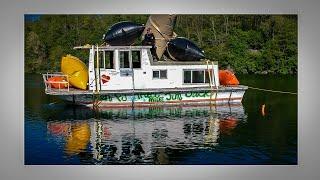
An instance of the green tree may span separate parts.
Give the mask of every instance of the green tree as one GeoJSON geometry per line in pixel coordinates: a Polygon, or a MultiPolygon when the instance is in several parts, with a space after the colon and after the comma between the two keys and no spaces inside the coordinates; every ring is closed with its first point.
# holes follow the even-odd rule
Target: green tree
{"type": "MultiPolygon", "coordinates": [[[[174,31],[180,36],[185,37],[194,42],[205,51],[206,58],[218,61],[221,69],[230,66],[238,73],[267,73],[288,74],[297,73],[297,15],[178,15],[174,31]]],[[[102,35],[114,24],[121,21],[130,21],[143,24],[147,22],[149,15],[41,15],[39,20],[25,22],[25,72],[38,72],[50,70],[60,70],[61,55],[70,54],[78,57],[88,63],[88,52],[84,51],[74,50],[72,47],[89,44],[102,44],[102,35]]]]}

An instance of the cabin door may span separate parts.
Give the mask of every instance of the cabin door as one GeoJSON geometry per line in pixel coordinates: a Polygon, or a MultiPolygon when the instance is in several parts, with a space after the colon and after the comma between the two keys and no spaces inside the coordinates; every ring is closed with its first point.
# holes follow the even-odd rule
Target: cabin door
{"type": "Polygon", "coordinates": [[[131,51],[127,50],[119,50],[119,66],[120,74],[119,89],[133,89],[134,87],[133,71],[132,66],[132,55],[131,51]]]}

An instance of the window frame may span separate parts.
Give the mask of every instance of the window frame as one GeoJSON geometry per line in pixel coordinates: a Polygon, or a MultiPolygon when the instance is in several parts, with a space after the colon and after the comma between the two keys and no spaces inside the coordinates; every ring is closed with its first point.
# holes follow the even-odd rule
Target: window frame
{"type": "Polygon", "coordinates": [[[129,55],[131,58],[132,69],[142,69],[142,51],[139,49],[132,49],[132,51],[131,49],[129,55]],[[133,65],[132,52],[134,51],[139,52],[140,62],[140,67],[138,68],[134,68],[133,65]]]}
{"type": "Polygon", "coordinates": [[[114,56],[115,51],[111,50],[104,50],[103,53],[104,69],[115,69],[114,58],[115,60],[115,54],[114,56]],[[106,64],[107,66],[106,61],[106,57],[108,57],[106,54],[108,53],[112,53],[112,59],[111,58],[109,63],[110,67],[112,65],[114,66],[111,68],[106,68],[106,64]],[[112,64],[111,62],[112,61],[112,64]]]}
{"type": "Polygon", "coordinates": [[[119,69],[142,69],[142,51],[139,49],[132,49],[128,50],[120,49],[119,48],[118,53],[119,69]],[[121,68],[121,64],[120,57],[121,52],[129,52],[129,67],[123,68],[121,68]],[[140,60],[140,68],[133,68],[133,62],[132,55],[132,51],[134,51],[139,52],[140,60]]]}
{"type": "Polygon", "coordinates": [[[210,83],[210,79],[209,82],[206,82],[206,78],[207,70],[205,69],[183,69],[183,73],[182,82],[183,82],[182,84],[186,85],[199,84],[197,85],[201,84],[205,84],[210,83]],[[193,80],[193,72],[196,71],[200,71],[204,72],[203,75],[203,82],[201,83],[194,83],[193,80]],[[190,71],[191,72],[190,77],[190,83],[185,83],[185,73],[186,71],[190,71]]]}
{"type": "Polygon", "coordinates": [[[132,65],[131,52],[130,50],[119,50],[118,53],[119,67],[119,69],[128,69],[132,69],[132,65]],[[121,66],[121,62],[120,58],[122,58],[120,56],[121,52],[128,52],[129,54],[128,55],[129,67],[124,67],[122,68],[121,66]]]}
{"type": "Polygon", "coordinates": [[[164,79],[168,79],[168,73],[167,69],[153,69],[152,72],[152,78],[153,80],[164,79]],[[158,78],[153,76],[153,72],[155,71],[158,71],[159,75],[158,78]],[[161,71],[164,71],[166,73],[166,77],[165,78],[161,78],[161,71]]]}

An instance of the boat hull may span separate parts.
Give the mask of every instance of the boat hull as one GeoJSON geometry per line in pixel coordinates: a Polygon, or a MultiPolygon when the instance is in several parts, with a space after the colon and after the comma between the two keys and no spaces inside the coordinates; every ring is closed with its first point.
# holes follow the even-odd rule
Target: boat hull
{"type": "Polygon", "coordinates": [[[159,91],[147,92],[128,92],[120,93],[101,92],[95,95],[93,93],[83,94],[61,95],[60,98],[69,102],[76,104],[90,106],[97,105],[101,107],[119,107],[142,106],[155,106],[164,105],[168,106],[183,105],[188,105],[221,104],[225,104],[230,103],[232,104],[241,103],[244,94],[246,89],[244,88],[225,88],[221,89],[215,90],[179,91],[163,92],[159,91]]]}

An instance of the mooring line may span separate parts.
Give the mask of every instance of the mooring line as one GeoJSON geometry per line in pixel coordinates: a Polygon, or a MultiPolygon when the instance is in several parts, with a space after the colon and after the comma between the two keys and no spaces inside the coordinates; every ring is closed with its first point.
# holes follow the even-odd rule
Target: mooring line
{"type": "Polygon", "coordinates": [[[267,89],[259,88],[248,86],[246,86],[250,89],[252,89],[256,90],[269,92],[278,93],[288,94],[297,95],[297,93],[295,92],[284,91],[274,90],[267,89]]]}

